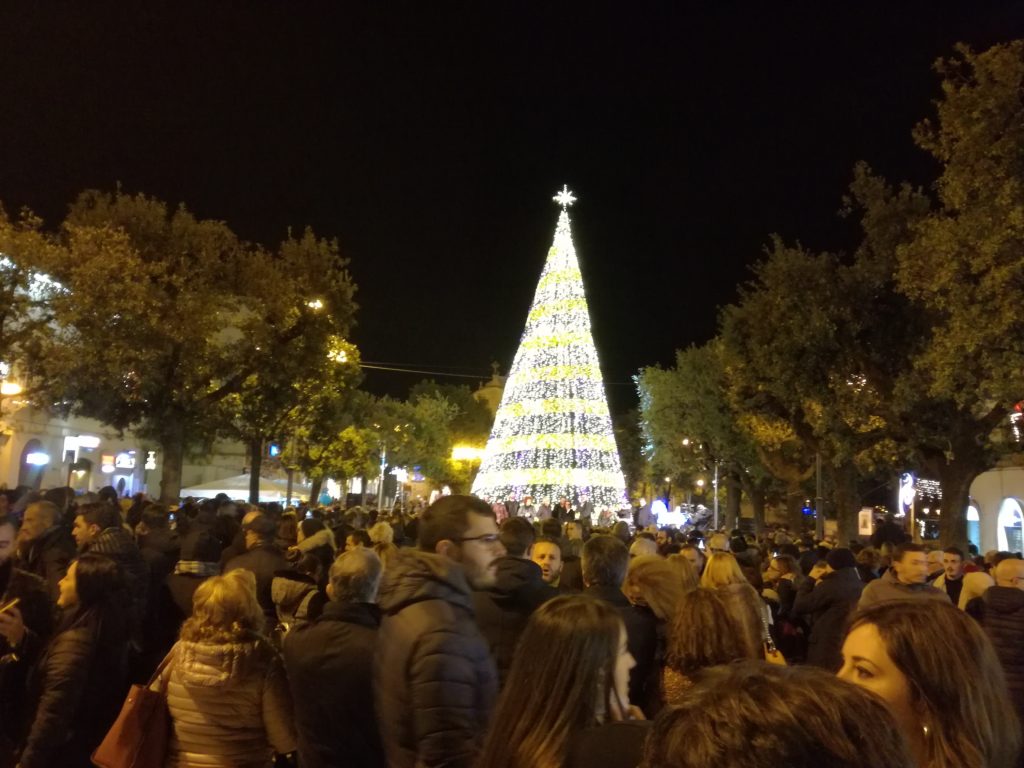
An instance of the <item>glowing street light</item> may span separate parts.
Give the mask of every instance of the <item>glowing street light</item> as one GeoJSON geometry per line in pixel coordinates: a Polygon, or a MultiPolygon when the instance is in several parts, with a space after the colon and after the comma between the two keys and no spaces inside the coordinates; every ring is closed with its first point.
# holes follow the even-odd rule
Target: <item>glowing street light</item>
{"type": "Polygon", "coordinates": [[[0,383],[0,395],[5,396],[14,396],[19,395],[22,391],[21,385],[12,381],[4,381],[0,383]]]}

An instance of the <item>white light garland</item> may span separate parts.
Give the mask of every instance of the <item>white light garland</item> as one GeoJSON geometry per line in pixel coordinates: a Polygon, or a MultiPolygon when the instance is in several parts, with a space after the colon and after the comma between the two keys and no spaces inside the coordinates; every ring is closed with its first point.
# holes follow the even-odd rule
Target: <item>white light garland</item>
{"type": "Polygon", "coordinates": [[[622,509],[627,505],[626,490],[606,399],[597,352],[593,342],[588,306],[571,233],[568,209],[576,200],[566,185],[552,200],[562,207],[553,242],[539,280],[519,348],[513,363],[472,491],[481,498],[498,499],[531,497],[537,502],[568,498],[574,505],[589,499],[596,509],[622,509]]]}

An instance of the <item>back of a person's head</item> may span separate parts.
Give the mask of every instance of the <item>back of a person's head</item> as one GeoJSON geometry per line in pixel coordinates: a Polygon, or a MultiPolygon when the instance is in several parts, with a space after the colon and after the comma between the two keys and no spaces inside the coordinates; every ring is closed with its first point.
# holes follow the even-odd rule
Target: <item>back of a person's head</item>
{"type": "Polygon", "coordinates": [[[329,576],[329,593],[333,601],[345,603],[371,603],[376,601],[383,568],[381,560],[372,549],[360,548],[339,555],[331,566],[329,576]]]}
{"type": "Polygon", "coordinates": [[[659,715],[646,742],[643,768],[704,768],[711,766],[746,768],[905,768],[913,764],[908,747],[886,705],[877,697],[839,679],[824,670],[809,666],[781,667],[758,661],[748,661],[707,670],[683,695],[678,706],[667,708],[659,715]]]}
{"type": "Polygon", "coordinates": [[[100,500],[106,502],[114,504],[118,501],[118,491],[112,486],[107,486],[101,487],[97,493],[100,500]]]}
{"type": "Polygon", "coordinates": [[[558,539],[561,538],[562,533],[560,524],[557,519],[549,518],[541,521],[541,534],[546,537],[558,539]]]}
{"type": "Polygon", "coordinates": [[[180,560],[210,563],[218,563],[221,557],[222,547],[220,541],[210,532],[200,529],[190,531],[181,541],[180,560]]]}
{"type": "Polygon", "coordinates": [[[582,577],[587,586],[621,587],[627,572],[629,561],[629,554],[625,544],[617,537],[609,535],[594,535],[584,545],[582,551],[582,577]]]}
{"type": "Polygon", "coordinates": [[[79,556],[75,562],[75,590],[77,594],[79,610],[85,610],[117,598],[125,587],[124,575],[119,565],[109,557],[87,553],[79,556]]]}
{"type": "Polygon", "coordinates": [[[141,521],[147,529],[151,530],[167,529],[169,526],[169,516],[167,510],[162,505],[154,504],[148,504],[143,510],[141,514],[141,521]]]}
{"type": "Polygon", "coordinates": [[[704,668],[730,663],[737,660],[763,658],[763,650],[737,622],[723,596],[713,589],[698,588],[682,595],[672,624],[669,629],[666,653],[666,664],[680,674],[689,677],[704,668]]]}
{"type": "Polygon", "coordinates": [[[536,538],[534,526],[524,518],[512,517],[502,523],[499,534],[500,540],[509,556],[516,557],[524,557],[536,538]]]}
{"type": "Polygon", "coordinates": [[[684,589],[676,568],[668,563],[666,559],[656,555],[646,555],[631,558],[622,590],[634,604],[647,606],[660,621],[671,622],[684,593],[684,589]]]}
{"type": "Polygon", "coordinates": [[[461,495],[449,495],[440,498],[428,507],[420,518],[418,528],[418,546],[421,551],[435,552],[438,544],[445,540],[456,540],[464,536],[471,524],[470,514],[494,518],[494,513],[490,505],[475,496],[461,495]]]}
{"type": "Polygon", "coordinates": [[[990,640],[975,620],[952,605],[927,601],[906,600],[879,603],[857,612],[851,620],[850,632],[864,625],[872,625],[877,632],[888,656],[906,678],[913,698],[912,704],[930,730],[927,745],[931,765],[946,767],[973,765],[990,767],[1014,765],[1021,738],[1020,724],[1016,717],[1006,715],[1012,710],[1003,669],[990,640]]]}
{"type": "Polygon", "coordinates": [[[308,538],[325,529],[326,526],[322,519],[314,518],[304,518],[299,524],[299,528],[303,537],[304,538],[308,538]]]}
{"type": "Polygon", "coordinates": [[[382,521],[374,524],[367,532],[370,539],[374,545],[383,544],[392,544],[394,541],[394,528],[387,522],[382,521]]]}
{"type": "Polygon", "coordinates": [[[87,525],[96,525],[101,531],[110,528],[120,527],[122,521],[119,509],[106,501],[83,504],[77,510],[77,515],[82,517],[87,525]]]}
{"type": "Polygon", "coordinates": [[[687,592],[697,588],[699,581],[699,576],[691,561],[681,553],[675,553],[670,555],[666,558],[666,562],[675,569],[683,591],[687,592]]]}
{"type": "Polygon", "coordinates": [[[717,552],[711,554],[708,558],[701,577],[701,586],[711,588],[718,588],[734,584],[744,584],[748,583],[734,555],[728,552],[717,552]]]}
{"type": "Polygon", "coordinates": [[[491,768],[511,768],[515,766],[564,765],[569,737],[594,724],[608,709],[622,629],[622,622],[616,609],[602,601],[580,595],[556,597],[540,606],[532,615],[517,644],[509,674],[495,711],[479,765],[491,768]]]}
{"type": "Polygon", "coordinates": [[[235,569],[221,576],[214,576],[202,582],[194,592],[192,616],[182,626],[180,638],[185,641],[218,643],[250,642],[264,627],[264,613],[257,600],[255,575],[247,569],[235,569]]]}

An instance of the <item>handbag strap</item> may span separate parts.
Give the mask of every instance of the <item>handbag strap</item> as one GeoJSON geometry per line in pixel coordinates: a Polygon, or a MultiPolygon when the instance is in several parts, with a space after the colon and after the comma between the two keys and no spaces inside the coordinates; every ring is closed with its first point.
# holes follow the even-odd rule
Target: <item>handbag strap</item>
{"type": "Polygon", "coordinates": [[[159,679],[161,683],[158,689],[160,693],[166,693],[168,683],[167,679],[162,676],[164,672],[170,664],[175,655],[176,645],[167,654],[157,667],[146,686],[148,688],[152,688],[153,684],[159,679]]]}

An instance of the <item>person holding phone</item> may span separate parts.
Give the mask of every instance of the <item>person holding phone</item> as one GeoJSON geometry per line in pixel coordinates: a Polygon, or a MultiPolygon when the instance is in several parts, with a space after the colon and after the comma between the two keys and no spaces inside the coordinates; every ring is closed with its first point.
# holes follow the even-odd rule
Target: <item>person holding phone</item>
{"type": "Polygon", "coordinates": [[[639,708],[630,704],[628,696],[630,671],[636,664],[628,649],[627,632],[618,611],[607,603],[587,596],[571,595],[556,597],[536,609],[518,643],[505,686],[499,699],[477,768],[532,768],[539,765],[568,767],[600,765],[604,768],[631,768],[638,765],[649,726],[639,708]]]}

